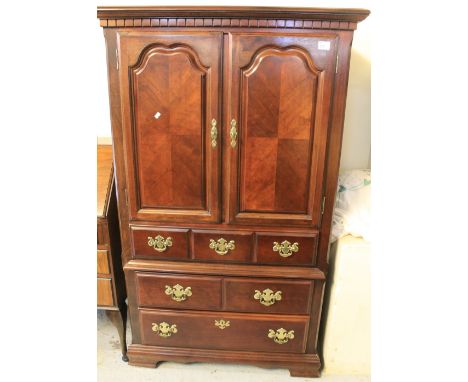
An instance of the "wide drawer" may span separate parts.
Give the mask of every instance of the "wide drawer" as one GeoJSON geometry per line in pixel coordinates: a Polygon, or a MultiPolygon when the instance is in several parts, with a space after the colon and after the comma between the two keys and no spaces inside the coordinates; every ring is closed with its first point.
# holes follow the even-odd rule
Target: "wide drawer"
{"type": "Polygon", "coordinates": [[[300,234],[292,233],[284,234],[260,232],[256,234],[256,257],[257,263],[285,265],[314,265],[316,258],[317,234],[300,234]]]}
{"type": "Polygon", "coordinates": [[[225,299],[224,304],[226,310],[249,312],[274,313],[308,314],[310,310],[310,300],[313,290],[313,281],[306,280],[296,281],[273,279],[230,278],[224,278],[224,295],[225,299]]]}
{"type": "Polygon", "coordinates": [[[136,273],[137,293],[138,305],[142,307],[161,307],[187,309],[219,309],[221,306],[221,278],[216,277],[198,276],[171,275],[144,273],[136,273]]]}
{"type": "Polygon", "coordinates": [[[189,255],[189,247],[188,243],[189,233],[189,229],[168,229],[170,228],[162,229],[131,226],[134,255],[135,258],[152,259],[187,259],[189,255]]]}
{"type": "Polygon", "coordinates": [[[193,258],[196,260],[211,261],[234,262],[251,262],[252,258],[252,242],[253,236],[251,232],[233,231],[198,231],[193,230],[193,258]]]}
{"type": "Polygon", "coordinates": [[[278,316],[267,314],[251,314],[216,312],[196,312],[140,309],[139,314],[141,329],[141,336],[142,344],[147,345],[209,349],[240,350],[293,353],[305,353],[308,316],[278,316]]]}

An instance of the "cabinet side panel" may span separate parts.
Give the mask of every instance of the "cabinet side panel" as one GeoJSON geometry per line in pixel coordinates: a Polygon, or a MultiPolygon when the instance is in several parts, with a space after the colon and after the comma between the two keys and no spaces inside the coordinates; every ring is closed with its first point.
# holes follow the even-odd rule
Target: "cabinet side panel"
{"type": "Polygon", "coordinates": [[[318,259],[317,264],[321,270],[326,271],[328,267],[328,256],[329,244],[335,197],[337,187],[343,132],[345,110],[349,71],[349,66],[352,40],[353,36],[353,32],[339,32],[340,40],[338,48],[338,58],[337,73],[335,79],[333,100],[331,114],[331,123],[328,135],[326,166],[324,189],[325,201],[321,223],[320,234],[320,238],[318,250],[318,259]]]}
{"type": "MultiPolygon", "coordinates": [[[[123,143],[119,77],[117,68],[118,62],[118,31],[111,29],[104,29],[104,35],[106,43],[108,75],[110,112],[113,146],[114,170],[116,186],[116,191],[120,229],[121,245],[121,257],[122,265],[126,264],[129,260],[131,255],[130,249],[128,215],[128,211],[126,201],[126,188],[125,167],[123,147],[123,143]]],[[[132,333],[139,333],[138,316],[135,316],[136,311],[131,308],[136,306],[135,299],[135,295],[132,280],[125,278],[126,288],[128,295],[128,304],[130,308],[130,320],[132,327],[132,333]]],[[[138,335],[133,334],[133,342],[138,343],[138,335]]]]}

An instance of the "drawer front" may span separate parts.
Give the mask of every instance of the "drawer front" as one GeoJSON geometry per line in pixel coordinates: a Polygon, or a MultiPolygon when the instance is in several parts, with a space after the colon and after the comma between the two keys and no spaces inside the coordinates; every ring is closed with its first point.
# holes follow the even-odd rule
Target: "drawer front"
{"type": "Polygon", "coordinates": [[[302,234],[291,234],[257,233],[256,237],[257,257],[257,262],[267,264],[292,265],[315,265],[316,253],[317,234],[312,234],[308,235],[302,234]]]}
{"type": "Polygon", "coordinates": [[[270,315],[212,312],[191,312],[183,311],[177,312],[141,309],[139,313],[140,317],[142,344],[147,345],[232,350],[240,350],[293,353],[305,353],[308,316],[278,316],[270,315]]]}
{"type": "Polygon", "coordinates": [[[294,281],[287,281],[275,279],[260,279],[226,278],[224,282],[225,292],[225,309],[230,310],[248,312],[273,313],[304,314],[308,314],[310,310],[310,300],[313,290],[313,282],[308,280],[294,281]]]}
{"type": "Polygon", "coordinates": [[[115,306],[114,301],[112,289],[112,281],[113,280],[109,279],[98,278],[97,281],[97,305],[100,306],[115,306]]]}
{"type": "Polygon", "coordinates": [[[177,275],[166,275],[143,273],[136,273],[138,304],[142,307],[161,307],[185,309],[217,309],[221,308],[221,278],[200,276],[196,277],[177,275]]]}
{"type": "Polygon", "coordinates": [[[106,220],[97,218],[97,244],[100,245],[104,245],[109,244],[108,226],[106,220]]]}
{"type": "Polygon", "coordinates": [[[188,229],[156,229],[131,226],[134,254],[134,258],[153,259],[187,259],[189,254],[188,247],[188,229]]]}
{"type": "Polygon", "coordinates": [[[109,253],[108,250],[97,250],[97,273],[107,275],[105,274],[110,274],[109,257],[108,258],[109,253]]]}
{"type": "Polygon", "coordinates": [[[193,258],[197,260],[210,261],[233,262],[251,262],[252,256],[252,233],[248,232],[216,231],[197,231],[193,230],[193,258]]]}

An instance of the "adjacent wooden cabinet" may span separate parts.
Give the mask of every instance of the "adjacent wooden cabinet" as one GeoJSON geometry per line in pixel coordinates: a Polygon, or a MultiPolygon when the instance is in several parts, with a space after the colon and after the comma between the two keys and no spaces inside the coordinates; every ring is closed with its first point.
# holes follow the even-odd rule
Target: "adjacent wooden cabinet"
{"type": "Polygon", "coordinates": [[[121,245],[115,183],[111,145],[97,145],[97,152],[97,305],[98,309],[105,310],[108,317],[117,329],[119,336],[123,362],[128,360],[127,356],[126,333],[127,311],[125,282],[121,256],[121,245]]]}
{"type": "Polygon", "coordinates": [[[266,367],[286,367],[295,376],[318,376],[321,363],[316,349],[324,284],[326,279],[329,236],[339,164],[350,53],[353,30],[370,12],[360,9],[328,9],[225,7],[98,7],[98,16],[106,38],[111,112],[121,233],[133,341],[128,350],[129,364],[154,367],[160,361],[194,362],[199,361],[248,363],[266,367]]]}

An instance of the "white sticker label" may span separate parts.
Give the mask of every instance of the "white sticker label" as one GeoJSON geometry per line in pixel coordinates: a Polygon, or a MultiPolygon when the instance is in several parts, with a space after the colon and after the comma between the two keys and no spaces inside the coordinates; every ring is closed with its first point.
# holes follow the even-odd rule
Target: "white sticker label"
{"type": "Polygon", "coordinates": [[[318,49],[321,50],[328,50],[326,51],[330,50],[330,41],[319,41],[318,44],[318,49]]]}

